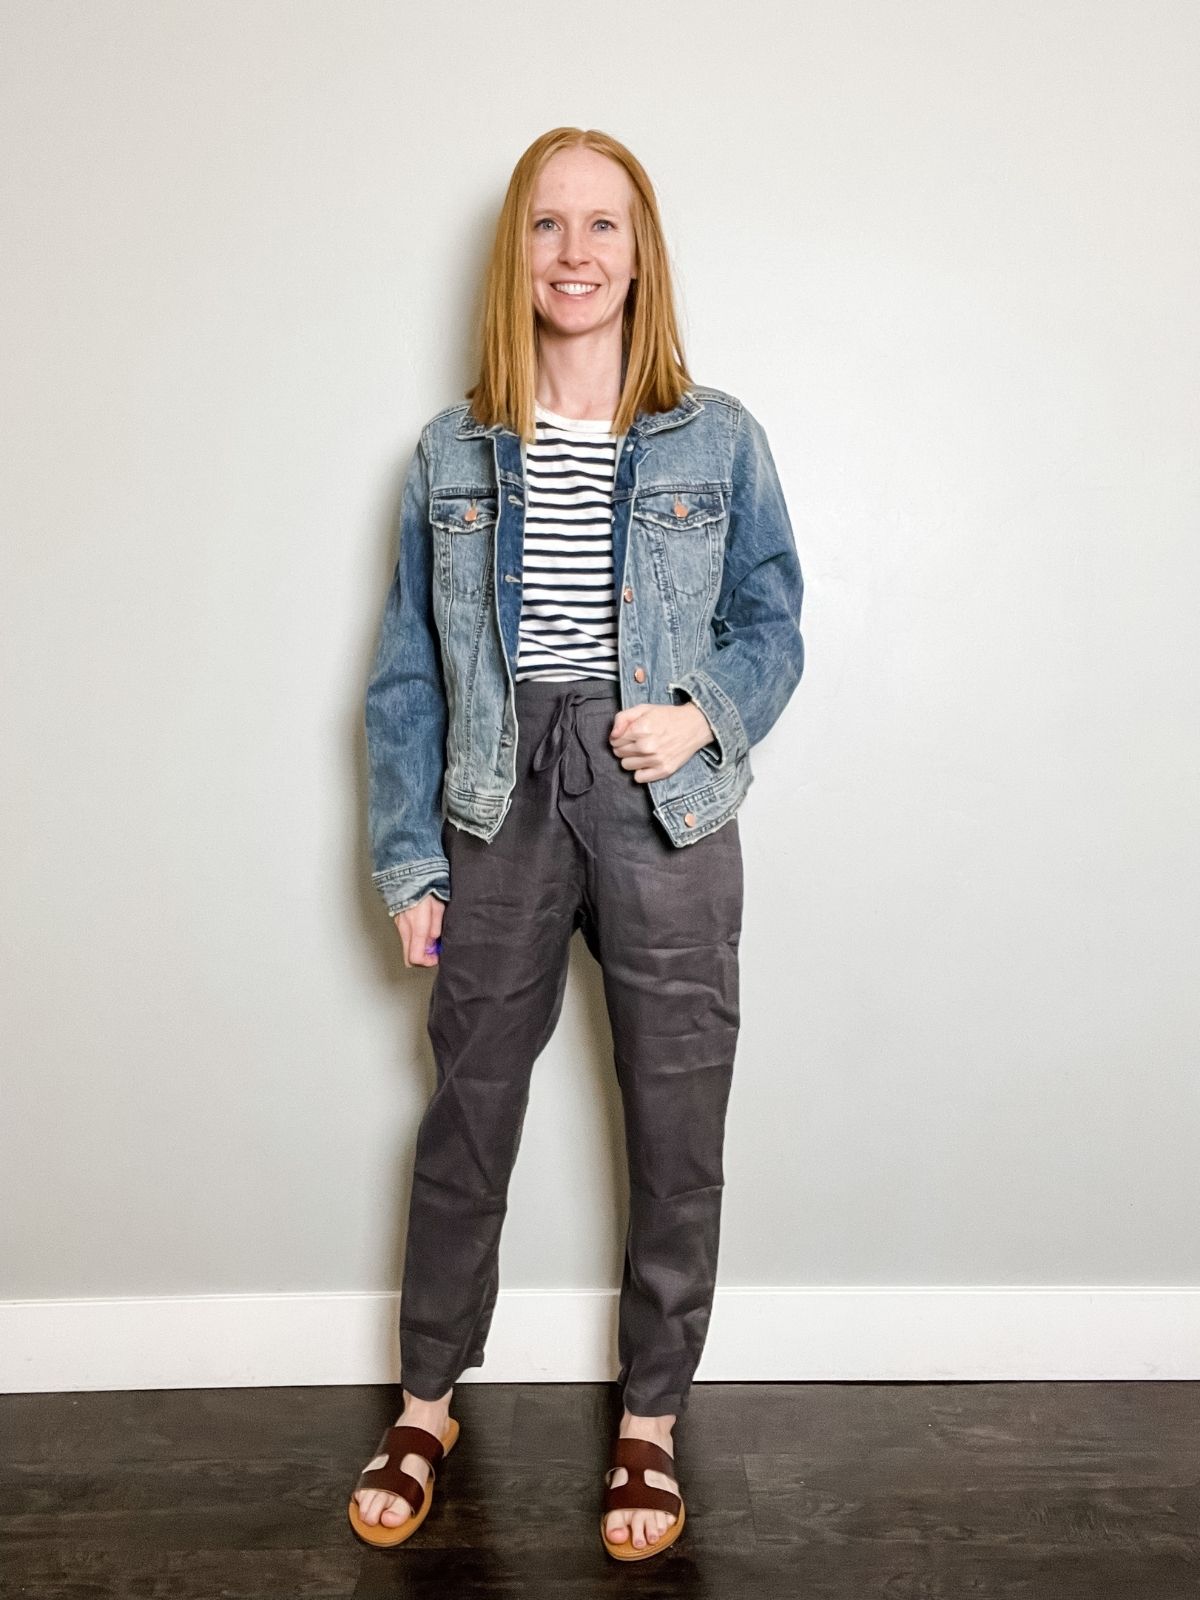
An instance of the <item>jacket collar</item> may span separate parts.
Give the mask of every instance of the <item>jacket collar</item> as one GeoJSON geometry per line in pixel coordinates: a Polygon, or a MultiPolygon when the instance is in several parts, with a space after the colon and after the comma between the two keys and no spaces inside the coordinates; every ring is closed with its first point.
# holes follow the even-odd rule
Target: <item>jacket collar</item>
{"type": "MultiPolygon", "coordinates": [[[[690,391],[685,391],[679,403],[668,411],[655,413],[637,412],[629,431],[630,435],[636,433],[649,434],[686,422],[703,409],[703,403],[690,391]]],[[[517,437],[515,431],[500,423],[486,426],[479,422],[468,407],[456,431],[457,439],[497,435],[504,433],[517,437]]]]}

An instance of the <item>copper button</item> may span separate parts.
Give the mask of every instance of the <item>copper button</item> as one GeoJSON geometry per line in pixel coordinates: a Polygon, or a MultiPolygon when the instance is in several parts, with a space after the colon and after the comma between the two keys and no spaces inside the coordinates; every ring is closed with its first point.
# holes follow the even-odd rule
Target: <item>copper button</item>
{"type": "Polygon", "coordinates": [[[464,513],[464,520],[468,522],[472,522],[477,518],[478,512],[476,507],[473,505],[464,513]]]}
{"type": "Polygon", "coordinates": [[[632,587],[627,585],[623,588],[623,600],[626,602],[631,602],[634,596],[632,587]]]}
{"type": "Polygon", "coordinates": [[[640,666],[634,670],[633,676],[635,681],[640,684],[646,681],[646,673],[644,668],[640,666]]]}
{"type": "Polygon", "coordinates": [[[684,815],[683,819],[685,826],[690,828],[696,826],[696,818],[694,814],[689,812],[684,815]]]}
{"type": "Polygon", "coordinates": [[[687,513],[687,506],[681,501],[677,501],[673,507],[673,511],[676,517],[684,517],[687,513]]]}

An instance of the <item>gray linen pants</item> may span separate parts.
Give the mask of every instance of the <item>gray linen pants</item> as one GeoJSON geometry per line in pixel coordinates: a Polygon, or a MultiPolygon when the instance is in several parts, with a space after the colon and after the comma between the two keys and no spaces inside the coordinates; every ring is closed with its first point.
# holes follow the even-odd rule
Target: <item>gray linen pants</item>
{"type": "Polygon", "coordinates": [[[400,1313],[402,1385],[419,1398],[438,1399],[468,1366],[480,1366],[497,1295],[500,1236],[528,1100],[532,1067],[554,1031],[563,999],[570,939],[578,928],[601,968],[623,1110],[629,1180],[629,1216],[618,1325],[619,1383],[625,1408],[638,1415],[682,1414],[707,1335],[715,1286],[722,1198],[724,1129],[739,1022],[738,955],[742,908],[742,859],[736,819],[685,848],[674,847],[652,815],[648,791],[623,768],[607,740],[620,698],[608,679],[533,681],[517,683],[517,782],[510,811],[490,844],[447,823],[443,831],[452,880],[427,1020],[438,1075],[416,1142],[400,1313]]]}

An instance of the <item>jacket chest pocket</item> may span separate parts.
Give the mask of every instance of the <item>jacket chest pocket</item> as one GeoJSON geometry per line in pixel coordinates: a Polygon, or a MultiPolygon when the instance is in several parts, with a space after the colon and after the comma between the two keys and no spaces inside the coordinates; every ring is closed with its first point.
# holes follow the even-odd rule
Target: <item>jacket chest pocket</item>
{"type": "Polygon", "coordinates": [[[631,515],[642,536],[663,559],[672,584],[679,593],[694,595],[705,593],[716,580],[721,566],[726,509],[726,495],[719,489],[694,490],[685,487],[678,489],[654,489],[636,495],[631,515]]]}
{"type": "Polygon", "coordinates": [[[491,571],[494,530],[498,516],[498,496],[492,492],[434,492],[431,497],[429,514],[435,545],[438,579],[445,592],[463,596],[477,596],[484,589],[491,571]]]}

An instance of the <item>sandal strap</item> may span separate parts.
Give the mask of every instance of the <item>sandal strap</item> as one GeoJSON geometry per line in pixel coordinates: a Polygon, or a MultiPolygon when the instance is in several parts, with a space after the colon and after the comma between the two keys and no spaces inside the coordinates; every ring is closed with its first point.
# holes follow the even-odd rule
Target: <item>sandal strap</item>
{"type": "Polygon", "coordinates": [[[650,1469],[659,1471],[672,1478],[676,1476],[674,1458],[668,1451],[650,1441],[629,1437],[618,1437],[613,1443],[609,1461],[609,1469],[623,1465],[632,1477],[634,1473],[650,1469]]]}
{"type": "Polygon", "coordinates": [[[390,1460],[385,1466],[362,1473],[357,1487],[374,1489],[401,1496],[407,1503],[412,1513],[419,1511],[423,1504],[426,1490],[414,1477],[397,1467],[394,1460],[390,1460]]]}
{"type": "Polygon", "coordinates": [[[430,1431],[411,1424],[397,1424],[386,1430],[379,1454],[386,1450],[398,1460],[408,1453],[416,1453],[430,1463],[432,1469],[436,1469],[440,1464],[445,1453],[445,1448],[440,1438],[430,1431]]]}
{"type": "Polygon", "coordinates": [[[672,1479],[676,1477],[674,1457],[668,1452],[652,1442],[633,1438],[619,1438],[614,1441],[606,1480],[618,1466],[627,1469],[627,1481],[619,1486],[606,1488],[604,1498],[604,1513],[629,1509],[656,1510],[677,1517],[682,1504],[681,1497],[676,1493],[647,1483],[644,1474],[647,1469],[660,1472],[672,1479]]]}
{"type": "Polygon", "coordinates": [[[365,1469],[360,1473],[356,1488],[374,1489],[402,1496],[415,1511],[423,1504],[425,1488],[416,1478],[401,1469],[402,1459],[409,1454],[417,1454],[429,1463],[431,1482],[446,1450],[440,1439],[428,1430],[409,1424],[392,1426],[384,1431],[374,1456],[386,1455],[388,1459],[380,1467],[365,1469]]]}
{"type": "Polygon", "coordinates": [[[674,1517],[678,1514],[682,1502],[677,1494],[632,1479],[615,1488],[607,1488],[604,1499],[604,1515],[617,1510],[635,1509],[662,1511],[674,1517]]]}

